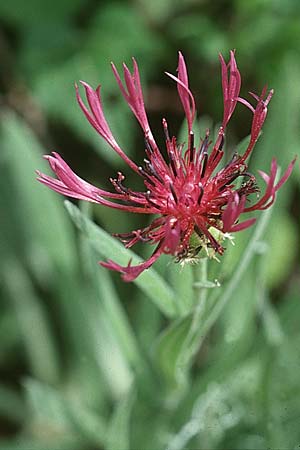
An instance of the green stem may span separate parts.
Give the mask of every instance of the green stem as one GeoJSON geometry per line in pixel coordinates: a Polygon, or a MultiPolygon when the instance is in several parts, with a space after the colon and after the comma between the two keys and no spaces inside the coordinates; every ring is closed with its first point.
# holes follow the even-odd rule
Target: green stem
{"type": "Polygon", "coordinates": [[[191,364],[199,346],[198,343],[199,339],[195,339],[199,332],[205,311],[207,295],[207,258],[200,258],[198,265],[194,267],[194,281],[193,286],[195,290],[195,306],[192,319],[191,324],[183,345],[180,358],[178,358],[178,366],[186,370],[191,364]]]}
{"type": "MultiPolygon", "coordinates": [[[[258,244],[263,234],[272,213],[272,208],[263,212],[260,218],[250,241],[232,277],[220,298],[217,301],[214,305],[209,315],[205,321],[202,331],[202,335],[205,336],[216,322],[235,290],[238,289],[239,282],[247,269],[253,257],[258,249],[258,244]]],[[[210,296],[209,302],[210,304],[213,300],[210,296]]]]}
{"type": "Polygon", "coordinates": [[[194,268],[194,282],[193,286],[195,290],[195,306],[194,315],[191,328],[191,333],[193,334],[195,329],[197,329],[200,323],[202,317],[205,311],[208,290],[207,289],[208,280],[207,279],[207,265],[208,259],[205,257],[200,259],[198,264],[194,268]]]}
{"type": "Polygon", "coordinates": [[[199,288],[196,305],[190,329],[187,336],[184,344],[180,362],[181,367],[185,367],[190,365],[203,340],[213,326],[216,322],[235,290],[238,289],[239,282],[247,269],[253,257],[257,253],[259,242],[270,218],[272,209],[269,209],[262,214],[260,219],[249,243],[231,279],[225,288],[221,297],[217,299],[218,294],[209,296],[208,304],[206,300],[207,294],[207,281],[206,277],[207,261],[202,261],[196,274],[202,279],[193,284],[193,286],[199,288]],[[207,306],[211,307],[208,310],[207,306]]]}

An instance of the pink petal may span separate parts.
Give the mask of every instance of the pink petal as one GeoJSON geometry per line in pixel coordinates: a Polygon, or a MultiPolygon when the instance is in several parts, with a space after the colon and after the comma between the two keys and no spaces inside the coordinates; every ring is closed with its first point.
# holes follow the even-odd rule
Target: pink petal
{"type": "Polygon", "coordinates": [[[114,138],[105,118],[103,111],[100,94],[100,86],[94,91],[86,82],[80,81],[85,90],[86,95],[91,111],[88,110],[81,97],[79,93],[78,85],[75,85],[76,93],[76,97],[79,105],[84,114],[89,122],[93,127],[100,135],[119,155],[135,172],[139,173],[138,167],[122,150],[119,146],[114,138]]]}
{"type": "Polygon", "coordinates": [[[236,105],[239,95],[241,84],[241,78],[239,70],[238,70],[234,54],[234,51],[230,51],[230,61],[227,66],[225,62],[223,56],[219,53],[219,57],[221,65],[222,85],[224,109],[222,125],[224,129],[225,129],[235,109],[236,105]],[[229,71],[229,79],[228,76],[228,69],[229,71]]]}
{"type": "Polygon", "coordinates": [[[154,253],[149,259],[142,263],[136,266],[131,266],[131,260],[129,261],[128,266],[124,267],[109,259],[107,262],[100,262],[99,264],[104,267],[111,270],[119,272],[122,274],[122,279],[127,282],[130,282],[137,278],[142,272],[152,266],[154,262],[158,259],[162,252],[159,245],[154,253]]]}
{"type": "Polygon", "coordinates": [[[195,114],[195,104],[193,96],[189,88],[189,83],[187,70],[184,58],[181,52],[179,52],[178,67],[178,78],[181,83],[177,83],[177,87],[180,98],[184,109],[188,124],[188,131],[190,132],[192,129],[193,122],[195,114]]]}
{"type": "Polygon", "coordinates": [[[189,88],[188,83],[187,71],[183,57],[179,51],[179,55],[178,70],[179,76],[177,77],[167,72],[164,73],[176,82],[178,91],[183,108],[185,112],[186,118],[187,119],[189,132],[191,131],[196,111],[195,102],[193,95],[189,88]]]}
{"type": "Polygon", "coordinates": [[[282,177],[276,185],[275,187],[275,191],[279,190],[284,183],[288,180],[289,176],[290,176],[294,166],[297,159],[297,156],[296,156],[293,161],[289,164],[287,169],[282,177]]]}
{"type": "Polygon", "coordinates": [[[231,227],[230,232],[234,232],[241,231],[251,226],[256,222],[256,218],[250,218],[252,219],[248,219],[243,222],[242,222],[231,227]]]}

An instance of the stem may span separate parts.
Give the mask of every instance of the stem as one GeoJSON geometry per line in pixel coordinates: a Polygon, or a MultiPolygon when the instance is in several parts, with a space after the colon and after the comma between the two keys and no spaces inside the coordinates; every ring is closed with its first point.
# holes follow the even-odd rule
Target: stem
{"type": "Polygon", "coordinates": [[[223,294],[212,307],[213,308],[209,311],[206,304],[210,305],[217,298],[217,294],[210,296],[208,304],[206,301],[207,291],[208,290],[206,277],[207,261],[202,261],[198,271],[196,272],[202,280],[193,284],[200,289],[190,329],[187,336],[184,344],[180,362],[178,363],[182,368],[190,365],[203,340],[216,322],[234,292],[238,287],[240,280],[247,269],[253,257],[258,252],[258,244],[269,220],[273,209],[269,209],[262,214],[260,219],[242,258],[237,267],[231,279],[225,288],[223,294]]]}
{"type": "Polygon", "coordinates": [[[193,286],[196,291],[196,304],[202,303],[206,301],[207,295],[207,291],[206,287],[207,279],[207,259],[205,256],[204,258],[200,258],[199,263],[200,264],[195,265],[194,268],[194,282],[193,286]]]}
{"type": "Polygon", "coordinates": [[[272,212],[272,207],[268,210],[264,211],[259,220],[256,227],[252,237],[246,249],[242,258],[234,272],[232,277],[224,291],[224,292],[220,299],[218,299],[211,311],[204,324],[202,332],[203,335],[206,335],[211,328],[215,323],[219,317],[225,306],[230,299],[233,293],[238,287],[239,282],[249,265],[253,257],[257,251],[257,246],[260,239],[263,234],[269,220],[272,212]]]}
{"type": "Polygon", "coordinates": [[[178,366],[185,369],[189,367],[199,347],[200,342],[198,343],[199,339],[195,339],[199,332],[205,311],[207,295],[207,257],[200,259],[198,265],[194,267],[194,281],[193,286],[195,290],[195,306],[190,328],[185,339],[182,349],[181,356],[178,360],[178,366]]]}
{"type": "Polygon", "coordinates": [[[192,323],[190,333],[191,331],[192,335],[196,328],[197,329],[200,324],[201,319],[205,311],[208,290],[207,289],[208,280],[207,279],[207,261],[208,261],[207,257],[199,259],[199,264],[194,267],[194,282],[193,286],[195,290],[195,305],[194,315],[192,323]]]}

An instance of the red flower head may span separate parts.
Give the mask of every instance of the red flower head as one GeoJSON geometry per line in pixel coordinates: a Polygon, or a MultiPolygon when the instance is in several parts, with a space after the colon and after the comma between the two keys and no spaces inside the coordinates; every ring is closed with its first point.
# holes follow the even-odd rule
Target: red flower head
{"type": "Polygon", "coordinates": [[[246,161],[257,140],[266,117],[268,104],[274,91],[267,93],[265,87],[260,96],[251,93],[256,102],[255,108],[247,101],[239,97],[241,79],[233,51],[231,51],[229,64],[220,55],[224,109],[222,123],[216,140],[213,146],[208,131],[198,147],[194,144],[193,125],[195,114],[195,102],[189,87],[188,74],[183,56],[179,52],[178,76],[166,74],[176,81],[178,92],[185,114],[188,126],[188,145],[178,144],[175,137],[170,137],[166,120],[162,119],[166,142],[167,158],[163,157],[153,137],[146,114],[137,63],[133,58],[133,73],[123,64],[125,84],[122,82],[118,72],[112,63],[112,69],[122,94],[143,130],[145,138],[145,155],[143,165],[139,166],[126,155],[115,140],[104,116],[99,86],[95,91],[86,82],[81,82],[84,88],[89,109],[85,106],[76,85],[76,92],[78,103],[89,122],[120,156],[143,180],[144,188],[141,192],[134,191],[124,185],[124,175],[119,171],[117,177],[110,180],[116,192],[110,192],[97,188],[78,177],[57,153],[46,157],[57,179],[38,172],[38,180],[57,192],[67,196],[92,202],[133,213],[153,214],[157,216],[146,228],[135,230],[130,233],[117,235],[129,248],[139,241],[157,245],[149,260],[136,266],[122,267],[113,261],[101,262],[103,266],[122,273],[124,281],[131,281],[155,262],[162,253],[174,255],[178,262],[194,259],[203,247],[211,255],[224,253],[222,242],[229,233],[242,230],[250,226],[255,222],[255,217],[239,222],[240,215],[245,212],[267,209],[274,201],[276,192],[290,176],[295,160],[291,162],[281,179],[276,184],[277,165],[276,160],[272,159],[270,176],[260,171],[261,176],[266,184],[265,193],[252,206],[245,206],[251,194],[259,192],[255,176],[248,172],[246,161]],[[226,128],[238,101],[249,107],[253,114],[250,141],[246,151],[241,155],[235,153],[223,168],[216,170],[223,157],[223,147],[226,128]]]}

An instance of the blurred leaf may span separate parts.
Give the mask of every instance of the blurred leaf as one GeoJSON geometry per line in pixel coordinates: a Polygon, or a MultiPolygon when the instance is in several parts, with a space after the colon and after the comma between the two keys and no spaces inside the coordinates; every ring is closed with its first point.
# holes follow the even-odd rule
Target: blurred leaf
{"type": "Polygon", "coordinates": [[[180,367],[178,363],[182,356],[182,352],[186,350],[186,340],[190,330],[193,319],[192,313],[174,322],[163,332],[159,339],[155,348],[155,353],[158,364],[167,381],[170,386],[175,387],[177,383],[180,385],[186,383],[187,379],[186,380],[187,373],[186,371],[187,367],[180,367]]]}
{"type": "Polygon", "coordinates": [[[139,0],[141,7],[144,11],[145,16],[155,23],[157,24],[161,24],[166,21],[168,22],[172,17],[176,13],[180,12],[188,3],[192,3],[192,0],[186,0],[183,2],[180,0],[166,0],[162,2],[158,0],[153,0],[149,2],[145,0],[139,0]]]}
{"type": "MultiPolygon", "coordinates": [[[[274,73],[273,86],[275,90],[274,97],[269,106],[269,114],[264,127],[264,134],[258,143],[257,148],[254,154],[255,160],[255,166],[265,170],[269,170],[271,159],[274,155],[281,167],[283,173],[289,163],[299,151],[300,142],[299,131],[300,109],[300,89],[298,80],[300,76],[300,65],[297,58],[293,52],[287,54],[274,73]]],[[[291,189],[291,184],[289,181],[282,189],[278,196],[279,203],[282,203],[287,194],[291,189]]],[[[294,177],[300,171],[294,168],[294,177]]]]}
{"type": "MultiPolygon", "coordinates": [[[[84,216],[77,207],[67,201],[65,203],[69,213],[77,227],[87,236],[93,248],[104,257],[115,260],[121,264],[127,265],[131,258],[133,265],[138,264],[142,260],[131,251],[126,248],[114,238],[84,216]]],[[[140,289],[142,289],[163,313],[168,316],[173,316],[176,312],[174,294],[172,290],[152,267],[144,272],[134,281],[140,289]]]]}
{"type": "Polygon", "coordinates": [[[60,393],[53,388],[34,379],[27,379],[24,384],[25,385],[27,402],[30,409],[33,415],[34,420],[46,427],[53,428],[53,433],[55,428],[57,428],[57,433],[71,432],[72,427],[66,413],[67,408],[65,400],[60,394],[60,393]]]}
{"type": "Polygon", "coordinates": [[[102,5],[94,12],[86,44],[86,50],[93,58],[96,63],[100,55],[105,64],[112,60],[117,64],[124,61],[128,64],[134,56],[141,65],[142,72],[147,72],[149,77],[149,71],[153,70],[153,63],[159,56],[163,55],[164,46],[164,42],[148,23],[148,16],[144,15],[133,5],[128,2],[110,2],[105,5],[102,5]]]}
{"type": "Polygon", "coordinates": [[[112,415],[112,417],[108,427],[107,438],[105,448],[107,450],[115,450],[120,449],[125,450],[129,450],[132,448],[130,444],[130,421],[131,411],[135,395],[130,391],[128,395],[117,404],[112,415]]]}
{"type": "Polygon", "coordinates": [[[242,277],[239,283],[239,288],[233,291],[230,300],[224,308],[221,316],[219,320],[220,325],[216,331],[218,344],[209,349],[207,360],[207,366],[213,365],[215,373],[221,370],[224,374],[232,368],[241,364],[246,355],[250,351],[257,332],[257,313],[258,305],[257,292],[258,276],[254,276],[253,265],[258,266],[258,256],[256,256],[254,262],[248,266],[247,276],[242,277]]]}
{"type": "Polygon", "coordinates": [[[167,273],[169,281],[175,293],[177,301],[176,300],[177,309],[182,317],[190,312],[194,305],[194,291],[193,284],[194,280],[193,273],[193,268],[191,264],[186,264],[183,268],[178,264],[174,263],[168,267],[168,271],[167,273]]]}
{"type": "Polygon", "coordinates": [[[0,367],[4,363],[8,355],[12,354],[16,346],[19,342],[21,338],[16,327],[16,320],[13,311],[6,312],[5,310],[1,311],[0,326],[0,340],[1,344],[0,351],[0,367]]]}
{"type": "Polygon", "coordinates": [[[0,443],[0,450],[56,450],[81,450],[85,444],[85,442],[77,438],[71,438],[65,437],[59,438],[53,438],[51,442],[52,443],[46,442],[42,439],[27,439],[22,437],[7,441],[2,440],[0,443]]]}
{"type": "Polygon", "coordinates": [[[78,430],[81,437],[87,441],[97,446],[102,447],[107,434],[106,424],[101,416],[94,411],[87,408],[86,405],[83,405],[83,397],[81,398],[78,397],[75,402],[74,399],[70,400],[67,410],[67,415],[69,419],[73,426],[74,430],[78,430]]]}
{"type": "Polygon", "coordinates": [[[23,121],[18,118],[10,111],[2,115],[1,131],[2,145],[2,155],[1,162],[4,167],[4,173],[8,184],[11,178],[15,191],[16,198],[14,200],[17,206],[15,210],[17,223],[23,235],[23,245],[32,267],[38,275],[43,276],[43,270],[48,271],[49,259],[59,267],[70,270],[74,267],[75,255],[75,250],[73,242],[73,233],[58,197],[50,191],[36,182],[34,173],[37,168],[45,169],[46,165],[42,160],[43,150],[33,134],[23,121]]]}
{"type": "Polygon", "coordinates": [[[268,445],[273,448],[295,448],[299,445],[300,433],[299,429],[300,405],[300,386],[299,382],[300,376],[300,370],[299,366],[300,356],[299,348],[300,342],[300,334],[291,341],[287,340],[276,355],[273,351],[269,359],[269,366],[267,369],[265,383],[263,387],[266,391],[266,428],[268,432],[268,445]]]}
{"type": "Polygon", "coordinates": [[[97,296],[94,301],[99,302],[98,306],[101,306],[101,310],[98,308],[101,315],[105,317],[105,321],[109,321],[113,333],[124,356],[125,356],[128,362],[134,369],[138,369],[142,363],[137,341],[135,337],[116,290],[111,280],[109,272],[97,264],[95,252],[92,248],[88,239],[83,236],[82,247],[83,255],[85,263],[85,269],[89,276],[94,288],[94,291],[97,296]]]}
{"type": "MultiPolygon", "coordinates": [[[[22,44],[18,66],[14,69],[21,70],[30,85],[44,73],[50,73],[54,70],[56,70],[73,54],[80,42],[81,35],[77,30],[64,20],[60,21],[49,21],[44,20],[34,23],[30,28],[30,34],[26,27],[23,33],[21,43],[22,44]]],[[[70,83],[74,80],[72,79],[70,83]]]]}
{"type": "Polygon", "coordinates": [[[183,41],[193,55],[200,56],[204,56],[206,60],[215,62],[216,56],[219,52],[223,52],[228,50],[228,38],[221,28],[218,24],[218,21],[211,17],[200,12],[201,13],[196,13],[178,16],[173,22],[169,31],[174,35],[182,41],[183,41]],[[206,38],[202,39],[205,34],[206,38]]]}
{"type": "Polygon", "coordinates": [[[0,417],[3,417],[18,423],[22,423],[27,412],[23,401],[21,398],[20,394],[10,387],[4,384],[0,384],[0,417]]]}
{"type": "Polygon", "coordinates": [[[58,379],[60,370],[57,356],[56,347],[49,324],[49,318],[47,317],[43,307],[36,295],[30,280],[21,265],[16,261],[11,259],[3,270],[4,283],[15,312],[20,330],[25,351],[31,367],[32,373],[41,379],[50,382],[54,382],[58,379]]]}
{"type": "Polygon", "coordinates": [[[132,381],[132,375],[126,356],[122,351],[123,349],[118,342],[115,331],[107,317],[105,312],[99,303],[98,308],[91,308],[88,322],[90,331],[92,335],[92,339],[90,343],[90,349],[94,352],[96,360],[104,376],[104,379],[109,389],[111,395],[114,399],[118,399],[128,391],[132,381]]]}
{"type": "Polygon", "coordinates": [[[78,11],[84,0],[63,0],[59,2],[46,3],[42,5],[39,0],[31,0],[25,3],[21,0],[15,0],[14,3],[5,2],[1,2],[0,11],[1,16],[7,20],[5,21],[11,21],[20,27],[28,27],[40,22],[50,21],[65,20],[77,11],[78,11]]]}
{"type": "Polygon", "coordinates": [[[144,349],[147,353],[148,349],[152,348],[153,343],[160,331],[162,326],[163,318],[159,310],[153,302],[149,302],[148,298],[144,295],[142,291],[136,290],[134,297],[135,306],[134,311],[132,315],[133,325],[134,330],[142,349],[144,349]]]}
{"type": "Polygon", "coordinates": [[[275,210],[272,221],[270,223],[267,241],[270,249],[268,258],[265,258],[265,275],[268,286],[273,288],[279,286],[286,278],[293,268],[295,262],[297,250],[299,243],[299,231],[296,225],[288,215],[282,212],[280,213],[275,210]]]}
{"type": "Polygon", "coordinates": [[[26,393],[28,405],[31,409],[33,422],[31,425],[33,431],[39,438],[43,437],[48,445],[51,445],[51,437],[59,436],[72,438],[76,436],[78,440],[83,439],[100,445],[105,441],[106,429],[102,419],[86,409],[85,405],[81,402],[75,402],[68,399],[60,392],[49,386],[32,379],[28,379],[25,383],[26,393]]]}

